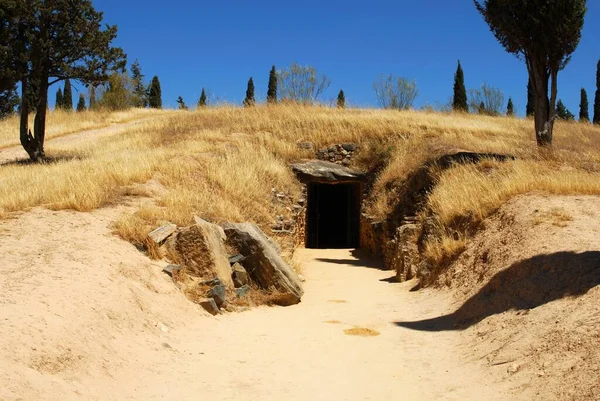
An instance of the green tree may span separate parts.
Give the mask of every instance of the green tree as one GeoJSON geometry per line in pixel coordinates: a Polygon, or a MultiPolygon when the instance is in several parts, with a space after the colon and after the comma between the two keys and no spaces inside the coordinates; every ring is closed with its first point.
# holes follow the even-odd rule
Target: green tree
{"type": "Polygon", "coordinates": [[[207,98],[204,87],[203,89],[202,87],[201,95],[198,102],[197,106],[202,108],[207,106],[207,98]]]}
{"type": "Polygon", "coordinates": [[[276,70],[274,64],[270,71],[268,84],[267,99],[267,104],[273,104],[277,103],[278,97],[278,78],[276,70]]]}
{"type": "Polygon", "coordinates": [[[530,79],[528,79],[527,92],[527,97],[526,114],[527,118],[535,115],[535,105],[534,107],[535,99],[534,92],[532,84],[530,79]]]}
{"type": "Polygon", "coordinates": [[[340,90],[340,91],[337,98],[337,107],[342,109],[345,108],[345,95],[343,90],[340,90]]]}
{"type": "Polygon", "coordinates": [[[569,121],[570,121],[574,120],[575,116],[574,114],[569,111],[560,99],[559,99],[556,106],[556,117],[562,120],[569,121]]]}
{"type": "Polygon", "coordinates": [[[62,89],[60,88],[57,89],[55,100],[55,110],[62,109],[63,109],[63,96],[62,89]]]}
{"type": "Polygon", "coordinates": [[[132,106],[138,108],[143,108],[148,107],[148,92],[147,87],[144,82],[144,75],[142,74],[140,65],[138,60],[136,59],[134,63],[130,66],[133,96],[132,97],[132,106]]]}
{"type": "Polygon", "coordinates": [[[81,112],[86,111],[86,109],[85,98],[83,94],[80,94],[77,106],[77,112],[81,112]]]}
{"type": "Polygon", "coordinates": [[[151,82],[150,87],[148,91],[148,99],[149,107],[157,109],[162,109],[162,95],[160,82],[158,76],[154,76],[151,82]]]}
{"type": "Polygon", "coordinates": [[[584,122],[589,122],[589,106],[587,93],[584,88],[581,88],[580,108],[579,117],[579,121],[584,122]]]}
{"type": "Polygon", "coordinates": [[[69,79],[65,79],[65,85],[63,93],[63,100],[62,105],[63,109],[67,110],[68,111],[73,111],[72,89],[71,84],[69,79]]]}
{"type": "Polygon", "coordinates": [[[101,108],[114,111],[121,110],[126,110],[132,106],[133,90],[131,86],[131,81],[127,73],[113,73],[109,78],[108,84],[100,88],[100,99],[98,102],[101,108]]]}
{"type": "Polygon", "coordinates": [[[179,110],[187,110],[188,108],[183,99],[182,96],[178,96],[177,100],[176,101],[178,105],[179,110]]]}
{"type": "Polygon", "coordinates": [[[6,90],[0,92],[0,119],[5,118],[14,114],[17,107],[20,101],[15,86],[13,88],[6,90]]]}
{"type": "Polygon", "coordinates": [[[595,93],[594,110],[593,123],[595,124],[599,124],[600,126],[600,61],[599,61],[597,66],[596,81],[596,86],[597,88],[595,93]]]}
{"type": "Polygon", "coordinates": [[[19,82],[22,93],[21,105],[20,142],[32,160],[37,160],[44,157],[44,143],[46,127],[46,116],[49,85],[68,79],[75,79],[85,84],[105,82],[110,71],[124,68],[125,56],[122,50],[110,45],[117,35],[117,27],[103,24],[103,14],[94,9],[90,0],[30,0],[28,1],[2,1],[0,8],[0,28],[2,40],[0,55],[0,90],[19,82]],[[36,111],[33,135],[29,129],[28,114],[33,107],[36,111]],[[35,104],[30,103],[32,98],[35,104]],[[31,92],[34,96],[28,96],[31,92]]]}
{"type": "Polygon", "coordinates": [[[464,73],[460,61],[458,61],[458,66],[454,78],[453,103],[453,111],[459,111],[468,112],[468,102],[466,89],[464,79],[464,73]]]}
{"type": "Polygon", "coordinates": [[[246,95],[243,103],[245,107],[251,107],[255,105],[255,89],[252,76],[249,80],[247,86],[246,95]]]}
{"type": "Polygon", "coordinates": [[[507,116],[514,116],[514,105],[511,97],[509,97],[507,108],[507,116]]]}
{"type": "Polygon", "coordinates": [[[534,91],[535,127],[537,143],[541,146],[548,146],[552,144],[556,100],[558,91],[558,74],[568,63],[579,43],[587,9],[585,0],[522,0],[518,1],[496,0],[474,0],[475,5],[497,39],[506,50],[524,59],[534,91]]]}
{"type": "Polygon", "coordinates": [[[89,99],[89,110],[93,110],[96,109],[97,105],[96,94],[96,89],[95,85],[88,85],[89,99]]]}

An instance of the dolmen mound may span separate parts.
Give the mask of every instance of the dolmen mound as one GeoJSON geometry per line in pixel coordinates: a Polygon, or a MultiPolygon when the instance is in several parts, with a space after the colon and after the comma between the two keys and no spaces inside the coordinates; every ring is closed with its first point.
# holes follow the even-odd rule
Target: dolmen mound
{"type": "Polygon", "coordinates": [[[146,245],[151,255],[166,259],[172,263],[163,269],[190,300],[197,303],[210,313],[216,315],[224,311],[235,311],[247,306],[268,305],[290,306],[299,303],[303,295],[301,280],[295,271],[282,259],[280,247],[253,223],[227,223],[217,225],[195,216],[195,224],[188,227],[178,227],[173,224],[167,224],[148,234],[146,245]]]}

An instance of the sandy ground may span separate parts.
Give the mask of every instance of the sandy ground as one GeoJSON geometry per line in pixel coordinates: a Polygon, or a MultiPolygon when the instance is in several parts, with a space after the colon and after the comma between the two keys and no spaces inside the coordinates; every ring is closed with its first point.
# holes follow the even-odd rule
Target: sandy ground
{"type": "MultiPolygon", "coordinates": [[[[106,127],[83,131],[51,139],[46,141],[45,146],[46,151],[51,150],[53,146],[58,146],[67,144],[70,146],[75,146],[104,137],[120,134],[140,125],[156,119],[156,117],[145,117],[126,123],[113,123],[106,127]]],[[[0,165],[20,160],[28,160],[28,156],[24,149],[20,145],[7,148],[0,149],[0,165]]]]}
{"type": "Polygon", "coordinates": [[[290,308],[262,308],[213,318],[185,299],[161,271],[162,263],[150,261],[132,246],[112,236],[109,226],[128,207],[102,209],[92,213],[58,212],[37,209],[0,224],[0,360],[0,400],[188,400],[207,399],[240,400],[512,400],[519,399],[482,360],[467,360],[463,333],[455,331],[425,333],[397,326],[394,322],[433,317],[449,312],[450,299],[437,292],[409,292],[414,283],[394,284],[387,281],[392,274],[375,268],[374,262],[346,250],[303,251],[306,294],[301,304],[290,308]],[[355,328],[359,334],[380,334],[372,337],[348,335],[344,331],[355,328]]]}
{"type": "Polygon", "coordinates": [[[594,400],[600,400],[600,196],[562,196],[528,195],[513,199],[486,221],[483,228],[470,243],[464,253],[442,279],[456,290],[456,312],[446,317],[416,324],[420,329],[439,330],[455,330],[447,324],[460,322],[459,327],[470,339],[472,359],[485,361],[489,367],[510,382],[515,390],[531,400],[594,400]]]}

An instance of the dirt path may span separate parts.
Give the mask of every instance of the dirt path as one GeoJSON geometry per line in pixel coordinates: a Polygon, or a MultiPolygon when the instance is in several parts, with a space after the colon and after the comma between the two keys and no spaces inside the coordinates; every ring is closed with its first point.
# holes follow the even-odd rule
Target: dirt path
{"type": "Polygon", "coordinates": [[[161,270],[163,264],[149,261],[131,245],[111,236],[109,226],[121,214],[131,208],[102,209],[92,213],[56,212],[38,209],[0,224],[0,400],[190,400],[203,399],[244,400],[440,400],[519,399],[479,360],[467,360],[462,332],[418,332],[396,326],[394,322],[430,318],[448,312],[450,301],[435,292],[409,292],[410,284],[393,284],[386,281],[392,274],[372,267],[371,261],[354,257],[349,251],[303,251],[306,294],[301,304],[290,308],[263,308],[213,318],[185,299],[161,270]],[[344,331],[357,327],[378,332],[376,337],[349,336],[344,331]]]}
{"type": "MultiPolygon", "coordinates": [[[[67,144],[70,146],[76,146],[86,142],[96,140],[99,138],[123,133],[135,127],[158,118],[156,117],[143,117],[143,118],[124,123],[113,123],[106,127],[82,131],[54,138],[46,141],[45,148],[46,151],[51,150],[53,146],[58,146],[67,144]]],[[[0,165],[23,159],[28,160],[27,154],[20,145],[7,148],[0,149],[0,165]]]]}

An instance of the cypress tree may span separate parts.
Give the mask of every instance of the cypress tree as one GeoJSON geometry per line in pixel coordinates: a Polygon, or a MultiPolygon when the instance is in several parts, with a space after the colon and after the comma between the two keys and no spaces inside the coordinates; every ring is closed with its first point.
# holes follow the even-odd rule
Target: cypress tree
{"type": "Polygon", "coordinates": [[[182,96],[178,96],[177,101],[179,110],[187,110],[188,108],[183,99],[182,96]]]}
{"type": "Polygon", "coordinates": [[[245,99],[243,103],[245,107],[251,107],[255,105],[255,89],[253,81],[253,78],[251,77],[248,82],[247,86],[246,95],[245,99]]]}
{"type": "Polygon", "coordinates": [[[566,121],[570,121],[574,120],[575,116],[569,111],[563,103],[562,100],[559,99],[556,106],[556,114],[558,118],[566,121]]]}
{"type": "Polygon", "coordinates": [[[345,108],[345,95],[343,90],[340,90],[340,91],[337,98],[337,107],[342,109],[345,108]]]}
{"type": "Polygon", "coordinates": [[[454,80],[453,111],[459,111],[466,112],[468,111],[467,96],[464,80],[464,73],[459,60],[458,65],[455,75],[454,80]]]}
{"type": "Polygon", "coordinates": [[[583,87],[581,90],[580,110],[579,117],[579,121],[584,122],[589,122],[589,105],[588,100],[587,93],[583,87]]]}
{"type": "Polygon", "coordinates": [[[63,95],[62,90],[63,89],[59,88],[56,93],[55,104],[55,110],[62,109],[63,107],[63,95]]]}
{"type": "Polygon", "coordinates": [[[596,82],[597,87],[595,95],[594,108],[594,113],[593,120],[594,124],[599,124],[600,126],[600,60],[597,67],[596,82]]]}
{"type": "Polygon", "coordinates": [[[207,97],[205,93],[205,89],[203,87],[202,90],[201,95],[198,102],[198,107],[206,107],[207,105],[207,97]]]}
{"type": "Polygon", "coordinates": [[[534,92],[532,84],[530,80],[528,80],[527,91],[527,96],[526,115],[527,117],[534,116],[535,114],[534,92]]]}
{"type": "Polygon", "coordinates": [[[82,94],[79,95],[79,100],[77,106],[77,112],[81,112],[86,111],[86,107],[84,95],[82,94]]]}
{"type": "Polygon", "coordinates": [[[151,83],[148,93],[148,103],[151,108],[160,109],[162,108],[162,98],[161,87],[158,76],[154,76],[151,83]]]}
{"type": "Polygon", "coordinates": [[[73,111],[73,110],[72,87],[69,79],[66,79],[63,94],[63,108],[68,111],[73,111]]]}
{"type": "Polygon", "coordinates": [[[514,107],[513,103],[512,98],[509,98],[507,108],[507,116],[514,116],[514,107]]]}
{"type": "Polygon", "coordinates": [[[267,94],[267,103],[269,104],[273,104],[277,103],[277,73],[274,65],[273,65],[269,75],[268,89],[267,94]]]}
{"type": "Polygon", "coordinates": [[[148,93],[145,85],[144,84],[144,76],[141,71],[141,67],[137,58],[134,63],[130,66],[131,72],[132,90],[133,94],[132,105],[139,108],[144,108],[148,106],[148,93]]]}

